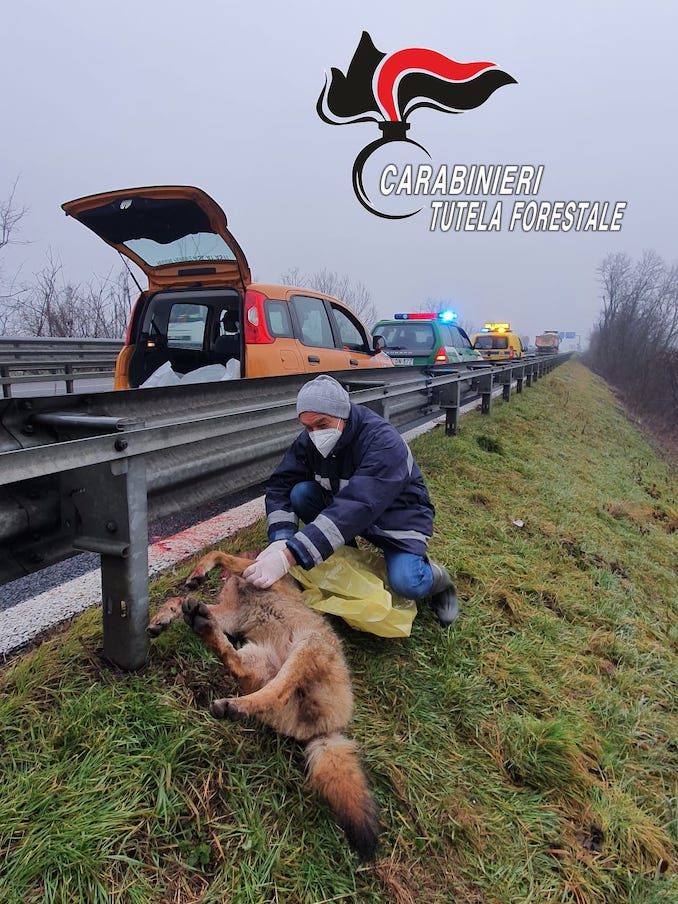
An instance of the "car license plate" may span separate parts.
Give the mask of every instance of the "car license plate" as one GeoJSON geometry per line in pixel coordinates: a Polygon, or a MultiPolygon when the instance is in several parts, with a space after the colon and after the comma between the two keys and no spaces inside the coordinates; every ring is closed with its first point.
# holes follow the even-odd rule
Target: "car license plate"
{"type": "Polygon", "coordinates": [[[414,359],[410,357],[392,357],[391,359],[394,365],[399,366],[412,366],[414,362],[414,359]]]}

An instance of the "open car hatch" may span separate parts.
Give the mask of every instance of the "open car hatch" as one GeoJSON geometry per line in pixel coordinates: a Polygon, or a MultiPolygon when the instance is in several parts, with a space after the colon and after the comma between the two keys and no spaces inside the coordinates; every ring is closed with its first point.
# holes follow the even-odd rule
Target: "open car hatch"
{"type": "Polygon", "coordinates": [[[123,255],[139,266],[147,276],[150,290],[188,285],[229,285],[244,292],[251,279],[251,272],[243,251],[228,229],[226,215],[216,202],[202,190],[189,186],[154,186],[121,190],[89,196],[64,203],[62,207],[66,214],[75,218],[123,255]]]}

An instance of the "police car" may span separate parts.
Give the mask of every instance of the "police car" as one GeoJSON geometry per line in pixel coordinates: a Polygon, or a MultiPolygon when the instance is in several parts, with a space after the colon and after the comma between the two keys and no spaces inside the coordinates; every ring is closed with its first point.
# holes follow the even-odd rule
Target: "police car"
{"type": "Polygon", "coordinates": [[[410,313],[395,313],[392,319],[382,320],[376,323],[372,330],[372,335],[382,337],[384,344],[383,350],[391,359],[394,365],[399,366],[476,363],[483,360],[481,353],[473,349],[471,341],[465,331],[456,323],[457,317],[456,312],[447,310],[442,312],[410,313]]]}

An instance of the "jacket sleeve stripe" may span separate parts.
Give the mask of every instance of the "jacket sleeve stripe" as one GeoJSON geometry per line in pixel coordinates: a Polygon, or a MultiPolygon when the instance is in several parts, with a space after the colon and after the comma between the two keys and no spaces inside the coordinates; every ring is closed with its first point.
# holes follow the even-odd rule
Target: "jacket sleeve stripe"
{"type": "Polygon", "coordinates": [[[344,537],[334,522],[330,518],[320,513],[314,520],[313,524],[325,537],[334,551],[343,546],[345,542],[344,537]]]}
{"type": "Polygon", "coordinates": [[[291,523],[296,526],[298,523],[298,518],[293,512],[289,512],[282,510],[277,510],[268,514],[267,519],[267,526],[270,527],[276,524],[283,523],[291,523]]]}
{"type": "Polygon", "coordinates": [[[314,564],[319,564],[323,561],[323,557],[317,548],[309,538],[302,532],[298,532],[294,535],[294,539],[300,542],[310,554],[313,560],[314,564]]]}

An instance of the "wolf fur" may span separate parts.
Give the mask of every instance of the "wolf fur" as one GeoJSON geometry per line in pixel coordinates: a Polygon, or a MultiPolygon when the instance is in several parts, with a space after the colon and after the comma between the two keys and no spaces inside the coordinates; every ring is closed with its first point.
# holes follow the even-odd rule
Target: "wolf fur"
{"type": "Polygon", "coordinates": [[[214,551],[202,558],[185,583],[190,590],[196,588],[211,569],[220,566],[228,571],[218,603],[210,606],[189,597],[168,599],[149,624],[149,633],[155,637],[180,615],[214,652],[238,682],[242,696],[213,700],[210,711],[217,718],[239,719],[252,716],[274,730],[304,743],[308,784],[328,803],[353,850],[365,861],[375,856],[380,828],[377,807],[361,764],[356,743],[343,735],[352,715],[353,700],[349,670],[339,640],[325,619],[305,606],[297,583],[287,576],[267,589],[257,589],[239,576],[252,560],[214,551]],[[243,636],[246,642],[237,650],[228,637],[243,636]]]}

